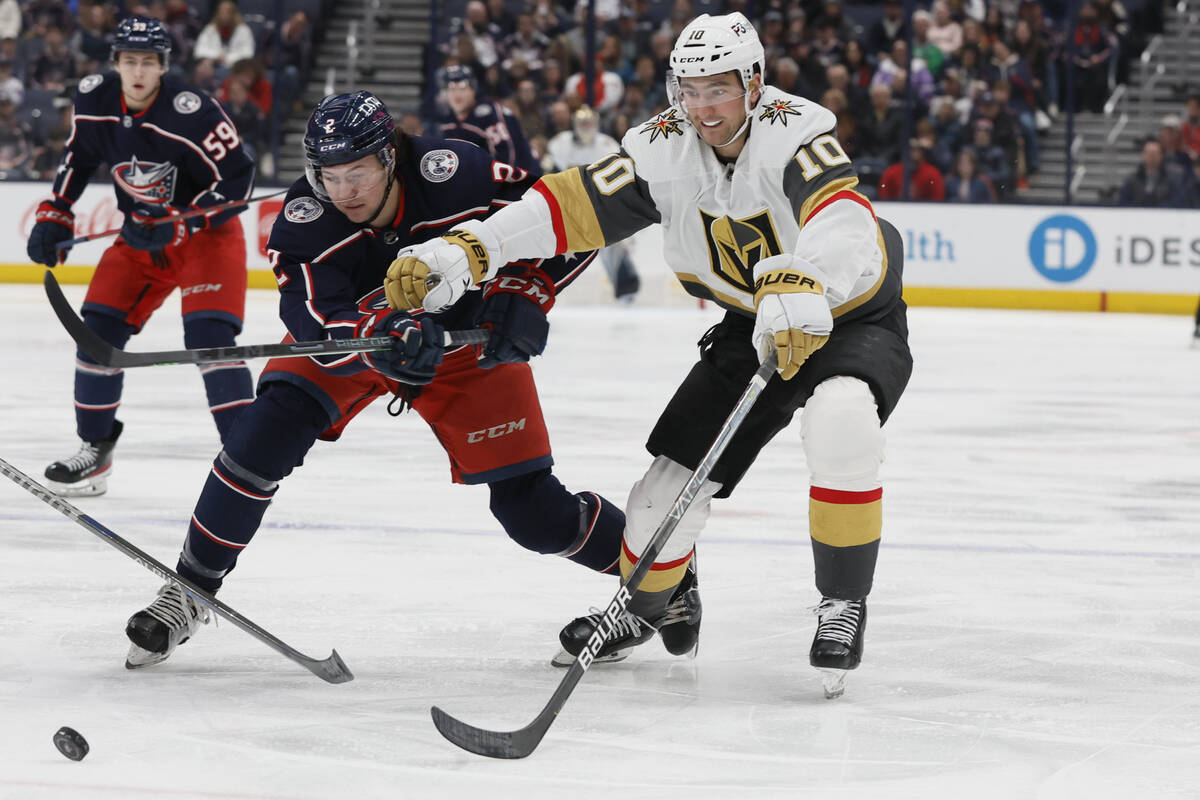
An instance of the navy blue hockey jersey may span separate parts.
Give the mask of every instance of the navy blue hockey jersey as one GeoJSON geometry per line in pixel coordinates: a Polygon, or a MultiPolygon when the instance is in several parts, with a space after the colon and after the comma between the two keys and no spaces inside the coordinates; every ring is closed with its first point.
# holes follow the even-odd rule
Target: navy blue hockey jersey
{"type": "MultiPolygon", "coordinates": [[[[244,151],[236,127],[214,99],[166,75],[158,95],[145,111],[134,113],[126,111],[119,75],[112,71],[103,75],[89,75],[81,80],[75,102],[72,129],[53,188],[56,197],[72,204],[78,199],[98,165],[107,164],[113,179],[118,208],[128,214],[137,202],[175,206],[206,205],[249,197],[253,187],[254,165],[244,151]]],[[[208,222],[212,228],[242,212],[243,207],[216,214],[208,222]]]]}
{"type": "Polygon", "coordinates": [[[467,141],[485,150],[497,161],[519,167],[535,177],[540,177],[541,170],[533,155],[529,144],[523,132],[519,121],[511,111],[498,103],[489,101],[478,103],[462,122],[451,112],[439,119],[439,131],[443,138],[467,141]]]}
{"type": "MultiPolygon", "coordinates": [[[[467,219],[484,217],[519,198],[536,180],[523,171],[491,159],[485,151],[464,142],[412,136],[410,153],[400,155],[395,189],[402,193],[396,220],[387,228],[373,228],[353,223],[330,203],[318,199],[306,179],[296,180],[270,233],[267,250],[280,290],[280,316],[290,334],[298,341],[354,337],[357,324],[367,315],[384,308],[382,285],[386,271],[401,249],[445,233],[467,219]]],[[[594,251],[546,259],[539,264],[561,290],[594,259],[594,251]]],[[[481,302],[481,292],[470,291],[455,305],[434,316],[448,331],[473,327],[481,302]]],[[[313,359],[337,374],[349,374],[366,369],[365,363],[354,354],[313,359]]]]}

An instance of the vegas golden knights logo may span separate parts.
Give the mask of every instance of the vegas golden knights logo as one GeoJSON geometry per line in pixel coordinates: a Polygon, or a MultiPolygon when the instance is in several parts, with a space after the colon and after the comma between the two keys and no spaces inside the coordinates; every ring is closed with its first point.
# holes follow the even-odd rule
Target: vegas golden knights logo
{"type": "Polygon", "coordinates": [[[761,259],[782,253],[769,210],[738,220],[727,216],[715,217],[699,209],[708,247],[712,272],[729,284],[744,292],[753,293],[753,268],[761,259]]]}

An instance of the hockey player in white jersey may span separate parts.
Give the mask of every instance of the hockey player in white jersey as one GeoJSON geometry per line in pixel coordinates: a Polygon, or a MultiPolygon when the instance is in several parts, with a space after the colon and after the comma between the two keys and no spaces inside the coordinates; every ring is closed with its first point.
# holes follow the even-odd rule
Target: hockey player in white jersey
{"type": "MultiPolygon", "coordinates": [[[[551,138],[547,145],[547,157],[552,163],[552,168],[561,171],[576,166],[587,165],[619,150],[620,144],[612,137],[599,130],[599,115],[590,107],[582,106],[572,115],[572,130],[560,132],[551,138]]],[[[619,301],[632,302],[640,287],[640,280],[630,258],[629,248],[626,243],[618,241],[598,251],[598,256],[613,286],[615,298],[619,301]]]]}
{"type": "MultiPolygon", "coordinates": [[[[858,667],[882,527],[882,425],[893,411],[912,373],[905,305],[901,297],[902,243],[894,226],[876,217],[871,204],[858,190],[856,173],[835,135],[835,116],[826,108],[762,84],[764,49],[743,14],[700,16],[683,30],[671,54],[668,88],[673,107],[626,133],[620,151],[586,166],[546,176],[521,199],[486,220],[466,222],[457,235],[429,241],[401,253],[388,272],[388,299],[398,307],[440,308],[511,261],[607,245],[654,223],[663,225],[666,260],[687,292],[722,305],[727,316],[700,339],[700,356],[651,431],[647,447],[654,460],[629,495],[621,569],[627,575],[768,350],[778,349],[779,368],[653,566],[601,654],[616,657],[660,631],[669,651],[679,653],[698,639],[700,607],[687,569],[712,499],[728,496],[764,445],[803,409],[799,431],[810,475],[807,509],[819,600],[810,663],[824,672],[826,696],[838,697],[847,671],[858,667]]],[[[595,617],[582,617],[567,625],[559,636],[566,652],[578,653],[593,628],[595,617]]],[[[791,473],[773,478],[780,491],[793,493],[796,479],[791,473]]]]}

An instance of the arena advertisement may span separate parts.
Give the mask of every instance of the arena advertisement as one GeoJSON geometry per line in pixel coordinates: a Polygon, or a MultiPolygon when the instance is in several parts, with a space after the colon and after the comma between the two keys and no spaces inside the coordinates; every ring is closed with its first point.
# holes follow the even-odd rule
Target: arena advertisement
{"type": "MultiPolygon", "coordinates": [[[[905,294],[913,305],[941,305],[1128,310],[1191,313],[1200,290],[1200,232],[1197,211],[1163,209],[1149,210],[1088,207],[936,204],[876,202],[876,213],[896,225],[905,243],[905,294]]],[[[0,234],[8,259],[0,264],[0,282],[41,281],[42,269],[25,257],[25,245],[39,200],[48,195],[49,185],[25,183],[0,183],[0,203],[13,211],[0,234]]],[[[630,248],[643,283],[640,305],[675,305],[690,302],[661,261],[661,232],[654,226],[636,235],[630,248]]],[[[274,288],[265,250],[272,224],[283,204],[281,195],[255,203],[238,218],[245,229],[252,288],[274,288]]],[[[77,236],[119,229],[123,221],[109,185],[89,185],[75,207],[77,236]]],[[[85,282],[111,239],[106,237],[74,246],[60,274],[62,282],[85,282]]],[[[564,300],[574,303],[611,303],[611,292],[601,270],[589,270],[564,300]]],[[[271,194],[277,188],[256,186],[255,195],[271,194]]]]}

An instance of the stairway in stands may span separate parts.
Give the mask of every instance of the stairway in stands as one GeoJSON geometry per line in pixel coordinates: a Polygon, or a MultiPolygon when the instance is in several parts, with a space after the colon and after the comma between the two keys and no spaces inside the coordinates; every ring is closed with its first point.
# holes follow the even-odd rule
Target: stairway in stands
{"type": "Polygon", "coordinates": [[[337,93],[366,89],[380,96],[396,118],[404,110],[418,107],[423,89],[422,52],[429,37],[430,7],[427,0],[338,0],[323,23],[323,39],[315,51],[311,78],[302,95],[303,110],[293,111],[284,123],[279,155],[279,185],[288,185],[304,173],[302,142],[306,121],[314,105],[326,94],[332,76],[332,90],[337,93]],[[353,29],[355,33],[353,47],[348,40],[353,29]],[[356,46],[357,59],[350,58],[356,46]]]}
{"type": "MultiPolygon", "coordinates": [[[[1143,56],[1131,65],[1129,84],[1116,90],[1104,113],[1079,113],[1075,115],[1074,134],[1078,143],[1073,163],[1084,170],[1071,199],[1077,203],[1110,203],[1124,178],[1134,171],[1140,163],[1141,143],[1147,137],[1157,135],[1162,118],[1170,113],[1182,117],[1187,93],[1200,91],[1200,80],[1194,76],[1200,65],[1200,5],[1193,2],[1171,7],[1167,15],[1165,32],[1149,44],[1143,56]]],[[[1030,183],[1029,191],[1021,193],[1021,198],[1030,202],[1061,203],[1064,198],[1066,127],[1066,115],[1060,114],[1052,129],[1041,136],[1042,170],[1030,183]]]]}

